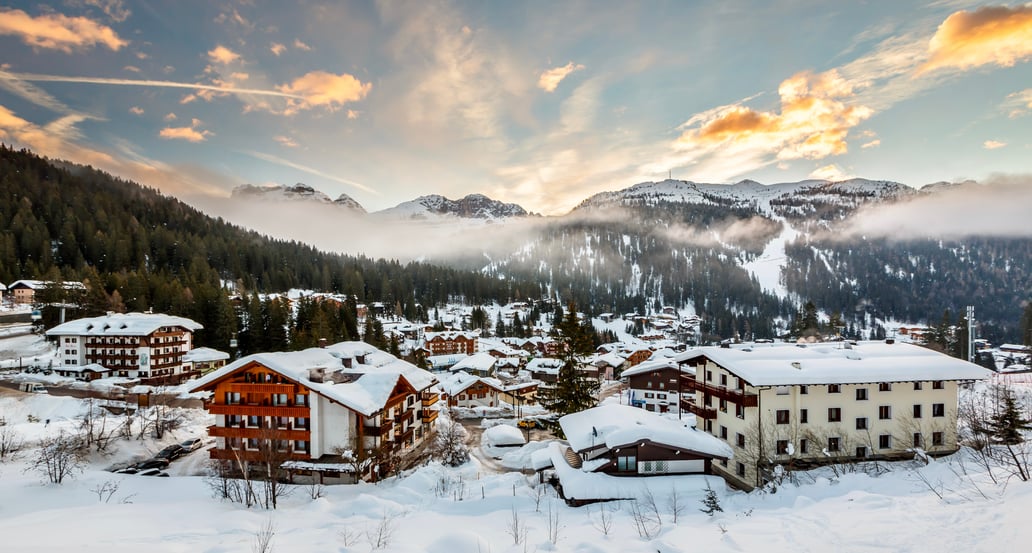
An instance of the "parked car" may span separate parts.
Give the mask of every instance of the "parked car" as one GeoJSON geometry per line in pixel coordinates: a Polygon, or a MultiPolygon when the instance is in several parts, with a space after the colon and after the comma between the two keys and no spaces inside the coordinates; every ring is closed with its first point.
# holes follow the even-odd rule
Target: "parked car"
{"type": "Polygon", "coordinates": [[[169,461],[174,460],[186,454],[188,452],[179,444],[174,444],[164,448],[153,457],[156,459],[168,459],[169,461]]]}
{"type": "Polygon", "coordinates": [[[143,471],[156,468],[163,469],[169,465],[169,459],[164,459],[154,458],[137,463],[128,468],[134,468],[138,471],[143,471]]]}
{"type": "Polygon", "coordinates": [[[135,466],[130,466],[125,468],[115,471],[115,473],[120,474],[136,474],[141,470],[135,466]]]}
{"type": "Polygon", "coordinates": [[[138,473],[138,475],[143,476],[169,477],[170,475],[166,472],[161,471],[160,469],[154,468],[138,473]]]}
{"type": "Polygon", "coordinates": [[[184,441],[179,444],[186,452],[191,452],[197,450],[203,446],[203,440],[199,438],[195,438],[184,441]]]}

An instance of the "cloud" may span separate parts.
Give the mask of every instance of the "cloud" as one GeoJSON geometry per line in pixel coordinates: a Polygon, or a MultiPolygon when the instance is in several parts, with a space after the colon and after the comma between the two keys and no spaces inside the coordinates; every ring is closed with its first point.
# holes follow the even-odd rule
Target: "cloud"
{"type": "Polygon", "coordinates": [[[928,45],[930,57],[918,70],[918,74],[945,68],[953,68],[964,70],[991,64],[1007,67],[1032,56],[1032,4],[1010,8],[1006,6],[983,6],[972,12],[960,11],[951,14],[938,28],[928,45]]]}
{"type": "Polygon", "coordinates": [[[739,152],[755,155],[774,154],[778,160],[800,159],[817,159],[845,153],[848,148],[846,141],[849,131],[872,114],[872,110],[862,105],[851,105],[847,103],[853,95],[852,86],[834,70],[818,74],[803,72],[783,81],[779,88],[781,112],[758,111],[740,104],[725,106],[693,116],[684,126],[689,127],[676,141],[677,148],[692,151],[703,151],[726,147],[739,152]]]}
{"type": "Polygon", "coordinates": [[[146,112],[145,111],[144,109],[138,106],[131,106],[133,107],[129,108],[129,112],[135,115],[142,115],[146,112]]]}
{"type": "Polygon", "coordinates": [[[130,65],[123,66],[123,70],[134,73],[140,73],[142,70],[138,67],[130,65]]]}
{"type": "Polygon", "coordinates": [[[999,141],[993,140],[987,140],[983,143],[983,147],[988,150],[992,150],[1002,148],[1008,145],[1007,143],[999,141]]]}
{"type": "Polygon", "coordinates": [[[355,77],[346,73],[338,75],[321,71],[313,71],[302,76],[287,84],[281,85],[276,88],[285,95],[289,95],[288,107],[285,113],[289,115],[301,110],[316,107],[324,107],[330,111],[334,111],[346,103],[361,100],[367,95],[372,87],[371,83],[363,83],[355,77]]]}
{"type": "Polygon", "coordinates": [[[234,80],[240,81],[244,80],[248,80],[250,76],[248,73],[240,72],[234,72],[229,76],[234,80]]]}
{"type": "Polygon", "coordinates": [[[295,48],[304,51],[310,51],[312,48],[308,45],[299,39],[295,39],[293,44],[295,48]]]}
{"type": "Polygon", "coordinates": [[[875,139],[861,145],[861,149],[866,149],[875,147],[879,146],[881,142],[880,139],[875,139]]]}
{"type": "Polygon", "coordinates": [[[221,45],[218,45],[207,53],[210,60],[214,63],[228,64],[240,59],[240,55],[221,45]]]}
{"type": "Polygon", "coordinates": [[[54,13],[33,17],[23,11],[14,9],[0,9],[0,35],[9,35],[18,36],[27,44],[34,47],[58,50],[67,53],[77,50],[83,50],[96,46],[104,46],[116,52],[129,43],[122,39],[111,28],[84,17],[70,17],[54,13]]]}
{"type": "Polygon", "coordinates": [[[202,122],[197,119],[192,119],[190,127],[166,127],[159,132],[159,137],[168,139],[184,140],[190,142],[196,143],[205,141],[208,137],[215,134],[208,130],[198,130],[197,127],[201,126],[202,122]]]}
{"type": "Polygon", "coordinates": [[[851,178],[852,176],[846,173],[842,168],[835,164],[830,164],[816,169],[809,174],[810,178],[832,181],[842,181],[851,178]]]}
{"type": "Polygon", "coordinates": [[[559,84],[570,74],[576,71],[582,70],[586,67],[580,64],[576,64],[570,62],[564,66],[548,69],[541,74],[538,81],[538,87],[547,92],[551,92],[555,91],[559,84]]]}
{"type": "Polygon", "coordinates": [[[1032,204],[1032,175],[995,175],[982,184],[971,182],[930,193],[919,194],[909,200],[863,207],[847,221],[841,236],[859,236],[907,239],[918,237],[943,238],[947,239],[972,236],[1032,237],[1032,225],[1028,225],[1028,206],[1032,204]]]}
{"type": "Polygon", "coordinates": [[[273,137],[275,141],[284,146],[291,148],[297,148],[299,145],[293,138],[285,136],[280,135],[273,137]]]}
{"type": "MultiPolygon", "coordinates": [[[[189,89],[219,93],[225,93],[241,95],[249,95],[270,96],[298,100],[306,100],[304,96],[276,90],[238,87],[230,85],[219,85],[170,81],[126,79],[95,77],[84,77],[32,74],[19,74],[0,72],[0,80],[7,79],[35,82],[57,82],[128,86],[157,87],[189,89]]],[[[181,103],[188,103],[188,101],[181,101],[181,103]]]]}
{"type": "Polygon", "coordinates": [[[281,43],[274,42],[270,44],[270,49],[273,54],[278,57],[287,50],[287,47],[281,43]]]}
{"type": "Polygon", "coordinates": [[[123,22],[131,15],[131,11],[125,6],[123,0],[85,0],[85,4],[90,6],[99,7],[111,20],[118,22],[123,22]]]}
{"type": "Polygon", "coordinates": [[[1010,118],[1016,118],[1027,114],[1032,111],[1032,88],[1013,93],[1007,96],[1002,106],[1007,111],[1010,118]]]}
{"type": "Polygon", "coordinates": [[[169,112],[171,113],[166,114],[163,119],[166,121],[173,121],[177,119],[177,115],[173,112],[169,112]]]}
{"type": "Polygon", "coordinates": [[[333,181],[351,186],[372,194],[379,194],[377,191],[361,183],[347,179],[307,166],[269,154],[255,151],[245,151],[246,154],[261,160],[280,165],[301,171],[333,181]]]}

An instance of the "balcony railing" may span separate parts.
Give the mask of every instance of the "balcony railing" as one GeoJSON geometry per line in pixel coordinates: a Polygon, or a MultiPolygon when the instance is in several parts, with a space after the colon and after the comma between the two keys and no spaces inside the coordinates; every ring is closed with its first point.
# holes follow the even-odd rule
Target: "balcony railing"
{"type": "MultiPolygon", "coordinates": [[[[239,459],[252,462],[263,462],[262,453],[256,450],[230,449],[213,448],[209,450],[209,458],[214,459],[235,460],[239,459]]],[[[283,452],[281,456],[291,460],[297,460],[302,461],[311,459],[309,453],[290,450],[283,452]]]]}
{"type": "Polygon", "coordinates": [[[681,404],[682,409],[696,415],[698,417],[705,419],[715,419],[717,415],[716,409],[703,407],[683,400],[681,404]]]}
{"type": "Polygon", "coordinates": [[[388,435],[394,428],[394,420],[383,420],[379,426],[363,426],[362,428],[364,433],[368,435],[378,435],[382,437],[388,435]]]}
{"type": "Polygon", "coordinates": [[[436,393],[430,393],[424,392],[421,397],[422,401],[424,407],[428,407],[438,402],[440,398],[440,394],[436,393]]]}
{"type": "Polygon", "coordinates": [[[235,437],[245,439],[254,438],[277,439],[295,441],[308,441],[310,438],[310,432],[306,430],[285,428],[229,427],[213,425],[207,428],[209,436],[216,437],[235,437]]]}
{"type": "Polygon", "coordinates": [[[309,417],[309,411],[308,407],[261,405],[241,403],[227,404],[211,403],[208,407],[209,413],[219,415],[262,416],[271,416],[297,418],[302,417],[309,417]]]}
{"type": "Polygon", "coordinates": [[[283,394],[294,395],[295,386],[291,384],[255,383],[248,383],[243,382],[239,383],[233,383],[228,386],[230,392],[249,393],[274,394],[283,394]]]}
{"type": "Polygon", "coordinates": [[[688,385],[686,391],[698,391],[712,396],[739,404],[745,407],[756,407],[758,404],[758,396],[755,394],[747,394],[742,390],[729,388],[722,386],[715,386],[694,380],[685,381],[688,385]]]}
{"type": "Polygon", "coordinates": [[[421,412],[421,417],[422,423],[426,424],[434,421],[438,416],[440,412],[436,410],[424,409],[421,412]]]}

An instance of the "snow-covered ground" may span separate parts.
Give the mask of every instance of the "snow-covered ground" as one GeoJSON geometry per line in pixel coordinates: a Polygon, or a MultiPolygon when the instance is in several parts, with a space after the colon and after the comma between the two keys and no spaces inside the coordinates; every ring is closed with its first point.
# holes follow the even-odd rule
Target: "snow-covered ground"
{"type": "MultiPolygon", "coordinates": [[[[532,478],[516,473],[486,475],[474,462],[455,469],[430,464],[404,476],[375,484],[326,487],[324,496],[314,500],[300,487],[273,512],[251,509],[213,499],[204,479],[192,469],[203,467],[203,450],[173,463],[170,479],[108,473],[104,469],[156,451],[165,444],[202,434],[208,417],[199,411],[187,417],[188,425],[160,443],[149,440],[121,441],[108,456],[93,455],[87,469],[62,485],[42,484],[38,474],[26,470],[32,450],[0,464],[0,529],[4,551],[94,550],[107,552],[170,551],[250,551],[258,530],[270,520],[274,526],[273,551],[371,552],[370,536],[383,526],[395,529],[382,551],[460,553],[547,551],[598,553],[634,551],[768,551],[772,552],[883,551],[903,552],[948,551],[1017,551],[1032,535],[1024,517],[1032,508],[1032,484],[1012,480],[1007,486],[994,485],[970,462],[960,469],[963,453],[925,465],[918,462],[894,463],[890,472],[877,477],[859,473],[835,476],[828,470],[804,476],[774,493],[745,493],[728,490],[714,477],[649,477],[659,516],[650,538],[639,535],[629,501],[571,509],[548,492],[539,502],[532,478]],[[707,481],[713,486],[724,511],[711,517],[699,511],[707,481]],[[518,545],[509,533],[514,508],[526,528],[526,541],[518,545]],[[118,483],[118,491],[105,503],[93,490],[108,482],[118,483]],[[557,544],[549,539],[549,509],[558,520],[557,544]],[[678,489],[680,511],[675,524],[670,503],[672,489],[678,489]],[[607,536],[603,517],[612,517],[607,536]]],[[[11,429],[30,441],[75,426],[83,401],[65,397],[22,395],[0,397],[0,409],[11,429]]],[[[539,444],[514,449],[514,457],[526,458],[539,444]]],[[[634,487],[633,480],[621,479],[623,485],[634,487]]]]}

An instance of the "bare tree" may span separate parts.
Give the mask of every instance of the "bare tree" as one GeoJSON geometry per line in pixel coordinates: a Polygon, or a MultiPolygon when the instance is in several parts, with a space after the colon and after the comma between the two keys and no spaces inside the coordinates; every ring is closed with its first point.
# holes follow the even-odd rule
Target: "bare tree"
{"type": "Polygon", "coordinates": [[[672,518],[672,522],[676,525],[681,515],[687,508],[683,500],[684,499],[679,493],[677,486],[674,485],[669,496],[668,497],[667,506],[672,518]]]}
{"type": "Polygon", "coordinates": [[[353,436],[346,446],[338,446],[333,449],[333,453],[341,457],[352,473],[357,481],[376,476],[374,468],[389,464],[392,454],[391,443],[386,441],[381,442],[377,447],[370,447],[357,436],[353,436]]]}
{"type": "Polygon", "coordinates": [[[526,541],[528,532],[526,521],[522,520],[518,511],[514,504],[511,508],[511,514],[506,527],[506,533],[512,537],[514,545],[519,545],[526,541]]]}
{"type": "Polygon", "coordinates": [[[278,500],[289,493],[290,488],[282,483],[280,473],[282,465],[290,458],[290,442],[282,438],[282,432],[268,425],[262,428],[259,434],[258,445],[258,467],[261,471],[262,491],[260,503],[264,509],[276,509],[278,505],[278,500]]]}
{"type": "Polygon", "coordinates": [[[469,433],[452,417],[450,407],[447,415],[438,423],[435,437],[431,447],[431,454],[445,465],[452,466],[458,466],[470,461],[470,451],[466,442],[469,433]]]}
{"type": "Polygon", "coordinates": [[[59,484],[76,472],[80,472],[84,462],[81,445],[76,437],[68,435],[62,432],[57,435],[45,437],[40,440],[36,457],[31,461],[26,470],[33,470],[47,477],[51,483],[59,484]]]}
{"type": "Polygon", "coordinates": [[[0,427],[0,461],[2,461],[15,458],[24,446],[24,442],[20,434],[10,426],[4,425],[0,427]]]}
{"type": "Polygon", "coordinates": [[[613,522],[613,515],[612,510],[609,506],[609,503],[604,502],[599,505],[598,513],[596,517],[591,517],[591,510],[588,511],[588,515],[592,522],[593,526],[601,532],[604,536],[608,536],[611,530],[613,522]]]}
{"type": "Polygon", "coordinates": [[[275,534],[275,527],[274,523],[270,518],[255,534],[255,540],[251,549],[253,553],[271,553],[273,550],[272,541],[275,534]]]}
{"type": "Polygon", "coordinates": [[[561,531],[564,527],[561,523],[560,511],[557,506],[553,505],[556,502],[548,501],[547,520],[548,540],[553,545],[557,544],[561,536],[561,531]]]}
{"type": "Polygon", "coordinates": [[[120,484],[118,481],[112,480],[108,480],[100,484],[99,484],[90,490],[96,494],[99,502],[108,503],[114,494],[118,491],[120,484]]]}
{"type": "Polygon", "coordinates": [[[656,520],[649,509],[636,499],[629,502],[629,509],[632,521],[636,530],[640,537],[647,539],[652,539],[658,532],[661,526],[660,521],[656,520]]]}
{"type": "Polygon", "coordinates": [[[384,510],[381,516],[376,522],[366,529],[366,537],[367,541],[373,550],[384,549],[390,546],[395,532],[397,528],[397,515],[386,510],[384,510]]]}
{"type": "Polygon", "coordinates": [[[96,451],[101,452],[105,451],[112,440],[118,435],[121,430],[116,423],[111,422],[108,411],[97,403],[94,398],[87,398],[86,403],[86,411],[80,416],[78,428],[80,440],[85,448],[93,447],[96,451]]]}

